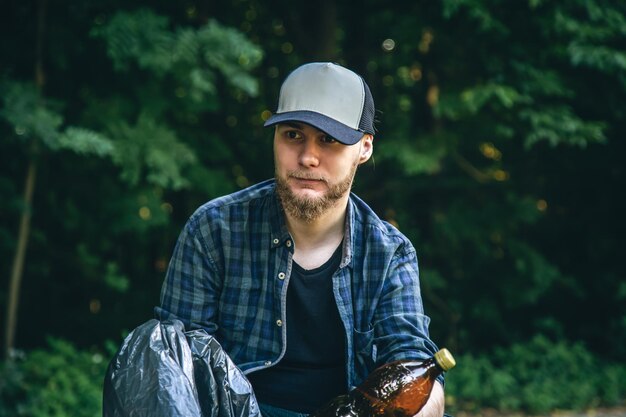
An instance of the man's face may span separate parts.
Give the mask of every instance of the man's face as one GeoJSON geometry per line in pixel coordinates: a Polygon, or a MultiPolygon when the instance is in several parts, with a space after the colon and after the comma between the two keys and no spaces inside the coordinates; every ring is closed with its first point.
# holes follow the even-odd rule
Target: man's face
{"type": "Polygon", "coordinates": [[[348,146],[338,142],[323,132],[307,124],[293,122],[280,124],[276,128],[274,138],[275,171],[277,192],[286,211],[294,217],[308,222],[312,222],[340,201],[347,199],[358,165],[368,160],[372,150],[372,137],[367,135],[357,144],[348,146]]]}

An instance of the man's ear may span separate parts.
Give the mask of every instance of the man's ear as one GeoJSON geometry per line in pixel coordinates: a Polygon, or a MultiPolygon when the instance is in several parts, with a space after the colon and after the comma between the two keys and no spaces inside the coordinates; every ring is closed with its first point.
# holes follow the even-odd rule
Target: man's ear
{"type": "Polygon", "coordinates": [[[373,136],[369,134],[365,134],[361,140],[361,146],[359,158],[359,162],[360,164],[364,163],[368,161],[372,155],[373,151],[373,136]]]}

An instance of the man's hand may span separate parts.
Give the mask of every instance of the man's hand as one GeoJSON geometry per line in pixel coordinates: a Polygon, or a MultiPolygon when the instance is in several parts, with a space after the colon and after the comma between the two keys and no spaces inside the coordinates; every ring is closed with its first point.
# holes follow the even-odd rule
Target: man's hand
{"type": "Polygon", "coordinates": [[[414,417],[442,417],[444,413],[444,405],[445,401],[443,388],[437,380],[434,385],[430,396],[427,402],[417,415],[414,417]]]}

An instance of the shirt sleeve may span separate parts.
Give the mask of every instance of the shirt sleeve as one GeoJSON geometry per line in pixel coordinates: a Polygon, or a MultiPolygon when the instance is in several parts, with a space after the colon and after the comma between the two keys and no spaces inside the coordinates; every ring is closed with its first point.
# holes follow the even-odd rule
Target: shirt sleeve
{"type": "MultiPolygon", "coordinates": [[[[430,339],[428,327],[431,319],[425,314],[421,296],[418,265],[415,250],[411,245],[406,243],[398,248],[392,259],[384,280],[382,292],[375,314],[373,325],[376,349],[376,362],[377,366],[397,360],[422,359],[428,358],[435,354],[438,349],[435,343],[430,339]]],[[[443,383],[443,377],[438,379],[443,383]]]]}
{"type": "Polygon", "coordinates": [[[155,317],[161,321],[176,319],[181,320],[187,330],[204,329],[210,334],[214,334],[217,330],[216,318],[221,284],[217,267],[210,257],[207,245],[196,223],[191,218],[181,232],[172,255],[161,291],[160,306],[155,308],[155,317]]]}

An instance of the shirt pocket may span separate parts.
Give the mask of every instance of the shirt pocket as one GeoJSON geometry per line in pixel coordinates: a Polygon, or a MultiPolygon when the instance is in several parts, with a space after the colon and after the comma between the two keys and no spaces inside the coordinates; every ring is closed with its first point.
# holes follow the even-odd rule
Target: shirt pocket
{"type": "Polygon", "coordinates": [[[376,359],[376,346],[374,343],[374,329],[371,329],[364,331],[353,329],[353,337],[355,357],[355,372],[358,380],[362,381],[367,378],[370,372],[374,370],[376,359]]]}

